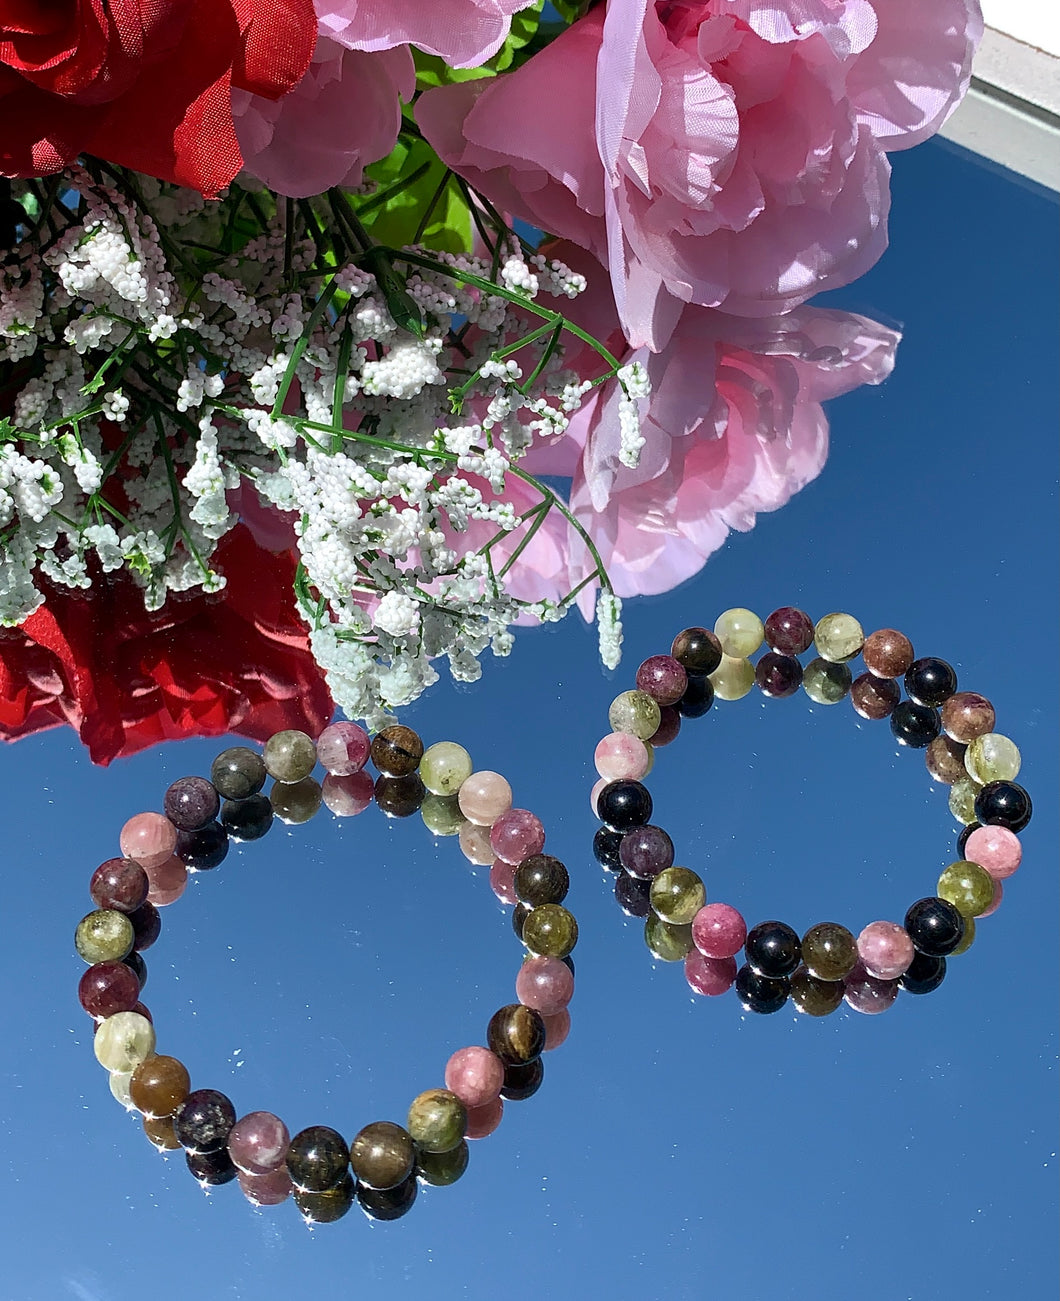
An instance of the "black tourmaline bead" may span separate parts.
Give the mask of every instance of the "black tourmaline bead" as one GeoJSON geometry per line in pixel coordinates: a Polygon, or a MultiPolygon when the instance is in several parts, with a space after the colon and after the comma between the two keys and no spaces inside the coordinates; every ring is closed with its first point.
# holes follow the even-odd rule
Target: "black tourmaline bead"
{"type": "Polygon", "coordinates": [[[755,668],[755,682],[764,695],[771,698],[783,698],[795,694],[801,684],[803,675],[802,667],[797,658],[780,654],[770,651],[761,656],[755,668]]]}
{"type": "Polygon", "coordinates": [[[625,832],[636,826],[644,825],[650,821],[653,808],[652,798],[646,787],[634,780],[622,779],[608,783],[601,791],[596,802],[599,818],[614,830],[625,832]]]}
{"type": "Polygon", "coordinates": [[[690,674],[705,675],[714,671],[721,664],[722,654],[720,641],[714,633],[698,626],[682,630],[674,639],[671,648],[671,654],[690,674]]]}
{"type": "Polygon", "coordinates": [[[906,992],[918,995],[931,993],[939,987],[945,978],[947,966],[945,957],[917,952],[907,970],[898,978],[899,984],[906,992]]]}
{"type": "Polygon", "coordinates": [[[418,1187],[414,1173],[400,1184],[390,1189],[375,1189],[363,1184],[358,1186],[356,1192],[357,1198],[364,1212],[373,1220],[387,1221],[399,1219],[410,1210],[415,1201],[418,1187]]]}
{"type": "Polygon", "coordinates": [[[456,1182],[466,1171],[469,1159],[469,1148],[466,1140],[462,1140],[457,1146],[444,1153],[427,1153],[417,1148],[415,1175],[424,1183],[434,1186],[447,1186],[456,1182]]]}
{"type": "Polygon", "coordinates": [[[745,1010],[759,1014],[769,1014],[777,1012],[784,1006],[790,991],[790,981],[785,977],[775,978],[763,976],[756,972],[748,965],[744,965],[737,972],[735,986],[738,999],[745,1010]]]}
{"type": "Polygon", "coordinates": [[[650,902],[651,881],[632,877],[623,872],[615,881],[614,894],[625,915],[637,918],[646,918],[651,911],[650,902]]]}
{"type": "Polygon", "coordinates": [[[399,776],[382,775],[376,779],[374,791],[376,803],[383,813],[390,817],[401,818],[410,816],[418,811],[425,799],[427,791],[417,771],[407,775],[399,776]]]}
{"type": "Polygon", "coordinates": [[[515,892],[520,902],[535,907],[549,903],[561,903],[568,893],[570,878],[565,866],[559,859],[547,854],[535,854],[523,860],[516,869],[513,880],[515,892]]]}
{"type": "Polygon", "coordinates": [[[200,1183],[211,1186],[219,1186],[235,1180],[238,1172],[227,1151],[227,1147],[223,1146],[217,1149],[207,1152],[187,1151],[185,1155],[188,1169],[200,1183]]]}
{"type": "Polygon", "coordinates": [[[267,772],[262,755],[246,747],[234,747],[224,751],[215,758],[211,770],[211,779],[220,796],[225,799],[242,800],[260,791],[265,783],[267,772]]]}
{"type": "Polygon", "coordinates": [[[801,961],[801,944],[799,936],[790,926],[778,921],[766,921],[755,926],[748,932],[745,942],[745,954],[748,965],[760,976],[778,978],[790,976],[798,967],[801,961]]]}
{"type": "Polygon", "coordinates": [[[907,700],[898,702],[890,716],[890,728],[893,735],[900,745],[916,749],[924,749],[940,734],[941,724],[938,712],[935,708],[907,700]]]}
{"type": "Polygon", "coordinates": [[[296,1187],[311,1192],[322,1192],[335,1187],[349,1170],[349,1148],[341,1134],[328,1126],[311,1126],[301,1131],[291,1139],[286,1159],[287,1170],[296,1187]]]}
{"type": "Polygon", "coordinates": [[[685,691],[676,704],[676,708],[683,717],[697,718],[708,712],[714,702],[715,694],[713,685],[708,676],[694,674],[689,676],[685,691]]]}
{"type": "Polygon", "coordinates": [[[965,856],[965,850],[969,837],[975,830],[979,829],[981,824],[977,821],[963,826],[957,838],[957,850],[959,858],[963,860],[965,856]]]}
{"type": "Polygon", "coordinates": [[[221,1092],[210,1089],[200,1089],[190,1093],[173,1114],[174,1132],[179,1142],[192,1153],[214,1152],[225,1147],[236,1118],[235,1108],[230,1099],[221,1092]]]}
{"type": "Polygon", "coordinates": [[[338,1184],[331,1188],[321,1191],[312,1191],[295,1188],[293,1198],[306,1222],[310,1224],[335,1222],[348,1213],[356,1198],[356,1182],[348,1172],[338,1184]]]}
{"type": "Polygon", "coordinates": [[[976,817],[981,824],[1003,826],[1017,833],[1026,827],[1032,817],[1032,803],[1028,792],[1018,783],[1007,781],[994,781],[984,785],[976,797],[974,807],[976,817]]]}
{"type": "Polygon", "coordinates": [[[521,1101],[529,1098],[537,1092],[543,1082],[544,1070],[542,1060],[539,1058],[525,1065],[510,1065],[505,1067],[501,1094],[502,1098],[512,1101],[521,1101]]]}
{"type": "Polygon", "coordinates": [[[932,957],[940,957],[948,955],[959,945],[965,934],[965,923],[962,914],[948,901],[938,897],[927,897],[916,902],[906,911],[904,926],[918,951],[932,957]]]}
{"type": "Polygon", "coordinates": [[[597,862],[610,871],[621,871],[620,850],[624,834],[603,825],[596,831],[593,842],[593,852],[597,862]]]}
{"type": "Polygon", "coordinates": [[[140,953],[134,949],[123,960],[123,964],[131,969],[137,977],[140,985],[141,993],[147,982],[147,969],[146,964],[140,953]]]}
{"type": "Polygon", "coordinates": [[[229,800],[224,803],[221,812],[221,823],[227,834],[237,842],[253,841],[262,838],[269,830],[273,822],[273,809],[270,800],[262,794],[256,794],[237,801],[229,800]]]}
{"type": "Polygon", "coordinates": [[[161,915],[156,907],[147,901],[133,912],[127,915],[134,932],[134,950],[139,952],[151,947],[157,939],[161,931],[162,922],[161,915]]]}
{"type": "Polygon", "coordinates": [[[204,778],[192,776],[179,779],[170,785],[163,798],[163,812],[178,830],[191,831],[197,830],[217,818],[220,805],[218,793],[212,783],[204,778]]]}
{"type": "Polygon", "coordinates": [[[951,665],[942,659],[931,657],[925,657],[915,661],[905,674],[904,681],[906,692],[911,699],[918,704],[935,707],[942,705],[957,690],[957,674],[951,665]]]}
{"type": "Polygon", "coordinates": [[[198,830],[190,832],[178,832],[175,854],[190,870],[208,870],[218,867],[227,855],[229,846],[228,836],[221,824],[215,821],[198,830]]]}
{"type": "Polygon", "coordinates": [[[523,927],[526,919],[533,910],[530,906],[521,902],[515,905],[512,916],[512,927],[517,937],[522,941],[523,935],[523,927]]]}

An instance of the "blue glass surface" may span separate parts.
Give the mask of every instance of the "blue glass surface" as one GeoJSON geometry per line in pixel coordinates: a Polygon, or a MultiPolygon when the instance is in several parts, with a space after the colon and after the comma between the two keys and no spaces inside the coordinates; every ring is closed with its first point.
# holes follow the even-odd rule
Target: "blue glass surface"
{"type": "MultiPolygon", "coordinates": [[[[74,992],[82,967],[70,944],[94,866],[115,852],[118,827],[181,774],[206,771],[219,742],[189,741],[95,770],[68,730],[34,737],[4,750],[6,920],[0,970],[7,1011],[0,1071],[3,1255],[0,1296],[16,1301],[161,1301],[288,1296],[722,1298],[763,1301],[854,1295],[865,1301],[957,1301],[1054,1295],[1056,1226],[1057,704],[1056,208],[1051,199],[938,143],[895,157],[892,247],[871,275],[828,300],[903,325],[894,377],[831,403],[832,453],[821,478],[748,535],[734,535],[698,578],[669,595],[627,604],[624,664],[611,676],[598,666],[594,633],[577,620],[520,635],[509,660],[490,660],[474,688],[442,683],[403,718],[429,741],[452,737],[513,782],[517,804],[538,811],[574,879],[569,901],[581,924],[572,1035],[546,1062],[545,1086],[473,1149],[467,1175],[451,1189],[427,1189],[405,1220],[372,1225],[359,1213],[309,1232],[291,1205],[254,1211],[231,1185],[204,1196],[177,1156],[159,1157],[110,1095],[74,992]],[[654,962],[590,853],[592,756],[612,698],[678,630],[741,604],[761,613],[786,603],[906,630],[920,654],[940,654],[998,707],[998,728],[1019,743],[1037,814],[1023,837],[1025,863],[939,991],[867,1018],[845,1008],[825,1020],[744,1015],[733,996],[694,998],[679,966],[654,962]]],[[[166,911],[145,994],[159,1030],[159,1048],[187,1061],[195,1084],[228,1091],[240,1111],[275,1109],[292,1128],[327,1123],[350,1135],[370,1119],[399,1119],[417,1092],[439,1084],[448,1054],[483,1039],[491,1012],[511,999],[521,950],[481,868],[472,871],[452,841],[433,841],[417,818],[388,823],[374,807],[354,820],[320,817],[243,847],[166,911]]],[[[832,709],[754,695],[689,723],[650,777],[657,815],[713,898],[805,930],[814,921],[898,920],[955,856],[956,827],[918,752],[898,752],[885,725],[860,722],[846,701],[832,709]]]]}

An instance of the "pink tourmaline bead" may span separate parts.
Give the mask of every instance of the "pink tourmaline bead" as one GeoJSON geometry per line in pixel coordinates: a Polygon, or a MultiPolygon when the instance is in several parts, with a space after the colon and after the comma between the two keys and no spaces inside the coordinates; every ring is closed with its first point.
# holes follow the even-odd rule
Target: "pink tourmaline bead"
{"type": "Polygon", "coordinates": [[[515,986],[519,1002],[543,1015],[552,1015],[566,1007],[574,994],[574,979],[572,973],[565,963],[558,959],[546,956],[535,956],[525,960],[517,976],[515,986]]]}
{"type": "Polygon", "coordinates": [[[327,726],[317,739],[317,757],[328,773],[337,776],[349,776],[363,769],[370,753],[370,740],[366,732],[355,724],[345,721],[340,721],[327,726]]]}
{"type": "Polygon", "coordinates": [[[1006,827],[989,825],[977,828],[968,838],[964,850],[965,859],[979,864],[997,881],[1005,879],[1015,873],[1021,864],[1022,848],[1018,836],[1006,827]]]}
{"type": "Polygon", "coordinates": [[[701,907],[692,920],[692,938],[696,948],[703,957],[711,959],[726,959],[734,956],[743,946],[747,933],[746,921],[735,908],[725,903],[711,903],[701,907]]]}
{"type": "Polygon", "coordinates": [[[491,826],[512,807],[512,790],[506,779],[498,773],[488,770],[472,773],[462,784],[458,796],[459,809],[470,822],[480,826],[491,826]]]}
{"type": "Polygon", "coordinates": [[[498,900],[503,904],[510,905],[516,904],[518,900],[514,885],[514,876],[519,864],[509,863],[498,857],[491,866],[489,877],[490,886],[498,900]]]}
{"type": "Polygon", "coordinates": [[[503,1064],[493,1052],[482,1046],[471,1046],[455,1051],[446,1064],[444,1075],[445,1085],[470,1110],[484,1107],[498,1098],[503,1084],[504,1072],[503,1064]]]}
{"type": "Polygon", "coordinates": [[[907,970],[914,957],[915,951],[912,940],[904,928],[895,923],[887,921],[876,921],[864,927],[857,939],[857,949],[861,962],[870,976],[886,981],[895,980],[907,970]]]}
{"type": "Polygon", "coordinates": [[[594,816],[599,816],[597,805],[598,796],[606,785],[609,784],[609,779],[601,776],[593,786],[590,795],[590,805],[594,816]]]}
{"type": "Polygon", "coordinates": [[[1000,906],[1003,898],[1003,889],[1002,882],[995,878],[994,881],[994,891],[992,901],[986,910],[978,915],[976,921],[994,914],[1000,906]]]}
{"type": "Polygon", "coordinates": [[[491,1134],[499,1127],[503,1114],[503,1101],[499,1096],[482,1106],[468,1109],[465,1137],[472,1140],[483,1138],[491,1134]]]}
{"type": "Polygon", "coordinates": [[[460,827],[459,842],[461,850],[468,861],[477,866],[491,865],[496,860],[490,841],[489,828],[469,822],[460,827]]]}
{"type": "Polygon", "coordinates": [[[509,863],[518,864],[526,858],[541,852],[545,843],[545,830],[540,820],[529,810],[512,808],[499,816],[490,828],[490,843],[497,857],[509,863]]]}
{"type": "Polygon", "coordinates": [[[639,780],[647,774],[651,766],[650,754],[643,742],[629,733],[611,733],[603,738],[595,748],[594,760],[597,771],[607,781],[626,779],[639,780]]]}
{"type": "Polygon", "coordinates": [[[228,1144],[229,1155],[238,1169],[248,1174],[258,1176],[267,1174],[284,1166],[290,1142],[289,1132],[283,1122],[274,1114],[263,1111],[249,1113],[238,1120],[229,1133],[228,1144]]]}
{"type": "Polygon", "coordinates": [[[163,815],[155,812],[144,812],[133,816],[123,825],[119,838],[119,842],[122,854],[140,864],[145,869],[163,864],[174,854],[177,837],[176,827],[163,815]]]}
{"type": "Polygon", "coordinates": [[[687,688],[687,673],[683,666],[674,658],[668,655],[655,655],[643,661],[636,673],[636,688],[652,697],[661,706],[672,706],[681,698],[687,688]]]}
{"type": "Polygon", "coordinates": [[[543,1051],[548,1052],[560,1047],[568,1037],[571,1023],[570,1014],[566,1008],[557,1013],[542,1016],[545,1029],[545,1046],[543,1051]]]}
{"type": "Polygon", "coordinates": [[[289,1197],[294,1188],[285,1165],[264,1174],[255,1175],[240,1171],[237,1176],[240,1187],[248,1201],[257,1206],[270,1206],[280,1204],[289,1197]]]}
{"type": "Polygon", "coordinates": [[[156,907],[166,906],[179,899],[186,889],[188,880],[188,872],[182,861],[174,855],[159,865],[144,869],[149,881],[148,901],[156,907]]]}
{"type": "Polygon", "coordinates": [[[737,965],[734,957],[712,958],[694,950],[685,958],[684,970],[687,982],[694,992],[707,996],[717,996],[725,993],[734,983],[737,972],[737,965]]]}
{"type": "Polygon", "coordinates": [[[871,976],[866,970],[862,963],[858,962],[844,980],[844,999],[853,1010],[866,1015],[875,1015],[887,1011],[896,1000],[899,988],[897,980],[884,980],[871,976]]]}
{"type": "Polygon", "coordinates": [[[362,770],[345,776],[329,775],[325,777],[322,786],[322,800],[333,814],[340,817],[355,816],[365,810],[374,798],[374,783],[370,774],[362,770]]]}

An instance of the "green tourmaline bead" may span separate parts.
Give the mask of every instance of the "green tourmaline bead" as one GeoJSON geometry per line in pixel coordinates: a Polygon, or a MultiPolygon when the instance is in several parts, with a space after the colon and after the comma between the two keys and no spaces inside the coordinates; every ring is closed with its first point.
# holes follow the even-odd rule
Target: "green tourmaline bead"
{"type": "Polygon", "coordinates": [[[652,955],[661,961],[670,962],[683,961],[693,949],[692,929],[690,925],[675,925],[666,922],[653,913],[645,921],[644,934],[645,942],[652,955]]]}
{"type": "Polygon", "coordinates": [[[801,940],[801,956],[809,975],[821,981],[830,982],[840,982],[854,967],[858,960],[857,944],[853,934],[845,927],[835,922],[823,922],[810,927],[801,940]]]}
{"type": "Polygon", "coordinates": [[[814,640],[818,655],[829,662],[842,663],[851,659],[860,653],[865,641],[863,630],[859,622],[847,613],[830,613],[816,623],[814,640]]]}
{"type": "Polygon", "coordinates": [[[975,799],[982,788],[981,784],[970,777],[965,777],[954,782],[950,789],[948,801],[950,810],[956,820],[965,825],[977,821],[974,807],[975,799]]]}
{"type": "Polygon", "coordinates": [[[448,1152],[440,1153],[431,1153],[420,1150],[417,1154],[415,1173],[418,1178],[428,1185],[441,1187],[450,1185],[458,1181],[467,1169],[469,1158],[469,1148],[466,1140],[462,1140],[448,1152]]]}
{"type": "Polygon", "coordinates": [[[960,941],[947,957],[959,956],[967,951],[972,945],[975,939],[976,928],[973,918],[969,916],[964,916],[965,928],[964,933],[960,941]]]}
{"type": "Polygon", "coordinates": [[[274,815],[287,824],[301,824],[310,821],[320,809],[322,802],[322,787],[313,777],[305,777],[299,781],[291,783],[275,781],[268,794],[274,815]]]}
{"type": "Polygon", "coordinates": [[[79,923],[75,932],[75,946],[79,955],[89,964],[123,960],[132,950],[135,939],[135,931],[127,915],[116,910],[100,909],[87,914],[79,923]]]}
{"type": "Polygon", "coordinates": [[[534,908],[527,914],[522,927],[522,941],[534,955],[564,958],[576,947],[578,936],[578,925],[573,915],[560,904],[548,903],[534,908]]]}
{"type": "Polygon", "coordinates": [[[714,633],[718,638],[724,655],[737,659],[747,658],[762,646],[764,638],[764,626],[762,620],[753,612],[745,608],[736,607],[725,611],[717,618],[714,627],[714,633]]]}
{"type": "Polygon", "coordinates": [[[420,760],[419,772],[426,788],[432,794],[438,796],[455,796],[463,783],[473,772],[472,759],[465,748],[451,741],[442,741],[429,746],[420,760]]]}
{"type": "Polygon", "coordinates": [[[430,793],[425,797],[420,809],[420,816],[427,829],[435,836],[447,837],[458,833],[467,820],[460,808],[458,794],[446,796],[430,793]]]}
{"type": "Polygon", "coordinates": [[[236,800],[246,799],[260,791],[264,785],[267,774],[262,756],[246,747],[233,747],[220,753],[213,762],[211,770],[211,779],[220,796],[225,799],[236,800]]]}
{"type": "Polygon", "coordinates": [[[455,1094],[446,1089],[436,1088],[423,1092],[413,1100],[408,1113],[407,1130],[420,1150],[429,1153],[440,1153],[450,1151],[462,1141],[467,1127],[467,1112],[465,1106],[455,1094]]]}
{"type": "Polygon", "coordinates": [[[816,658],[806,666],[803,676],[803,689],[813,702],[823,705],[830,705],[838,703],[844,699],[850,690],[852,679],[851,671],[845,664],[832,662],[824,658],[816,658]]]}
{"type": "Polygon", "coordinates": [[[964,757],[965,766],[971,778],[982,785],[995,781],[1013,781],[1018,774],[1021,766],[1021,753],[1013,741],[1002,734],[988,733],[975,738],[968,744],[964,757]]]}
{"type": "Polygon", "coordinates": [[[649,899],[652,909],[661,920],[672,925],[688,925],[706,901],[706,892],[702,879],[692,870],[678,866],[671,866],[658,873],[651,882],[649,899]]]}
{"type": "Polygon", "coordinates": [[[275,733],[265,744],[263,758],[267,771],[276,781],[284,783],[296,783],[309,776],[316,764],[316,748],[312,739],[302,731],[290,729],[275,733]]]}
{"type": "Polygon", "coordinates": [[[842,1005],[844,994],[844,985],[842,981],[827,982],[813,976],[803,967],[797,970],[791,978],[790,998],[799,1012],[814,1017],[827,1016],[842,1005]]]}
{"type": "Polygon", "coordinates": [[[749,659],[731,657],[723,654],[721,663],[709,676],[716,698],[727,702],[741,699],[751,691],[755,682],[755,668],[749,659]]]}
{"type": "Polygon", "coordinates": [[[937,895],[948,901],[967,919],[980,915],[988,909],[993,900],[994,888],[993,879],[985,869],[974,862],[960,860],[949,865],[938,878],[937,895]]]}
{"type": "Polygon", "coordinates": [[[614,732],[630,734],[643,741],[647,740],[657,732],[661,721],[661,715],[659,703],[644,692],[637,690],[633,690],[622,693],[614,699],[609,709],[609,722],[614,732]]]}

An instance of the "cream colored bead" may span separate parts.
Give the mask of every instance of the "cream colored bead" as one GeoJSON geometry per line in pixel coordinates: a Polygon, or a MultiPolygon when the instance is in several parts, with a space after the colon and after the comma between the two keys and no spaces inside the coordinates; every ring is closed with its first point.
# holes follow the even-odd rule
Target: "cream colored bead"
{"type": "Polygon", "coordinates": [[[721,663],[715,671],[708,676],[714,688],[716,698],[726,701],[734,701],[742,698],[750,692],[755,682],[755,668],[747,658],[734,658],[724,654],[721,663]]]}
{"type": "Polygon", "coordinates": [[[720,642],[724,654],[735,659],[746,658],[752,654],[762,645],[764,638],[764,625],[760,618],[750,610],[738,607],[724,611],[715,622],[714,631],[720,642]]]}
{"type": "Polygon", "coordinates": [[[614,699],[609,709],[609,722],[613,731],[631,734],[643,741],[649,739],[658,729],[661,719],[660,707],[652,697],[639,690],[632,690],[622,693],[614,699]]]}
{"type": "Polygon", "coordinates": [[[976,797],[983,785],[969,777],[965,777],[954,782],[950,789],[949,796],[949,808],[955,819],[965,825],[976,821],[976,817],[974,805],[976,797]]]}
{"type": "Polygon", "coordinates": [[[93,1045],[97,1059],[108,1071],[130,1073],[144,1060],[154,1052],[156,1040],[153,1026],[147,1018],[136,1012],[127,1011],[117,1013],[103,1020],[95,1034],[93,1045]]]}
{"type": "Polygon", "coordinates": [[[109,1076],[109,1086],[113,1097],[127,1110],[131,1111],[136,1109],[130,1095],[130,1083],[132,1076],[132,1072],[111,1072],[109,1076]]]}
{"type": "Polygon", "coordinates": [[[819,656],[831,662],[842,663],[855,657],[861,650],[864,643],[864,634],[860,623],[851,615],[837,612],[828,614],[818,621],[815,628],[815,644],[819,656]]]}
{"type": "Polygon", "coordinates": [[[969,744],[964,756],[965,766],[971,778],[983,784],[997,780],[1012,781],[1018,775],[1021,765],[1021,755],[1018,748],[1011,739],[999,733],[988,733],[973,739],[969,744]]]}
{"type": "Polygon", "coordinates": [[[471,775],[473,768],[471,757],[464,747],[450,741],[443,741],[430,745],[422,756],[419,767],[420,777],[429,793],[444,796],[457,794],[464,781],[471,775]]]}

